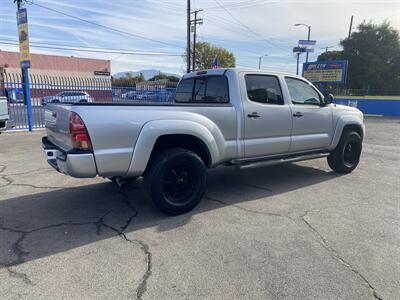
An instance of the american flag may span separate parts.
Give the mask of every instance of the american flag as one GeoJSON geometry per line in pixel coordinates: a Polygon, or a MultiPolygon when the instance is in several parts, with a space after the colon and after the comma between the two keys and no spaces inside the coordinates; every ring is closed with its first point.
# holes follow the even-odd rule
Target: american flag
{"type": "Polygon", "coordinates": [[[218,57],[219,56],[215,56],[214,60],[213,61],[212,68],[215,69],[220,68],[220,61],[218,57]]]}

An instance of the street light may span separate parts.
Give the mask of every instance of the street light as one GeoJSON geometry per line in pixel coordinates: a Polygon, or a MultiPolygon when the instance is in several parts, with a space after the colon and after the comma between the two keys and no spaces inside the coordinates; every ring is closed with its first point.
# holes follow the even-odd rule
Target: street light
{"type": "MultiPolygon", "coordinates": [[[[310,41],[311,25],[309,25],[302,23],[296,23],[298,24],[294,24],[294,26],[304,26],[308,28],[308,36],[307,40],[310,41]]],[[[309,54],[310,53],[306,52],[306,62],[308,62],[308,58],[309,54]]]]}
{"type": "Polygon", "coordinates": [[[262,58],[268,56],[268,54],[265,54],[259,57],[259,69],[261,69],[261,66],[262,58]]]}

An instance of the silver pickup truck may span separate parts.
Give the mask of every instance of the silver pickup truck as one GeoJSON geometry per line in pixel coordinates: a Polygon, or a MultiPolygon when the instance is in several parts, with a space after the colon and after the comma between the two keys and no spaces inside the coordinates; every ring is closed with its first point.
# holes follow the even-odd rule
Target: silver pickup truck
{"type": "Polygon", "coordinates": [[[177,87],[175,102],[167,104],[95,103],[49,104],[45,113],[47,133],[42,142],[49,163],[58,171],[71,176],[80,178],[100,176],[114,180],[119,184],[143,176],[145,185],[157,207],[166,213],[177,214],[187,212],[196,206],[203,197],[206,187],[206,169],[224,165],[246,168],[254,166],[268,165],[327,157],[329,166],[336,172],[348,173],[354,170],[359,163],[364,133],[363,114],[355,108],[332,104],[333,95],[324,96],[308,81],[295,75],[244,69],[216,69],[190,73],[184,76],[177,87]]]}

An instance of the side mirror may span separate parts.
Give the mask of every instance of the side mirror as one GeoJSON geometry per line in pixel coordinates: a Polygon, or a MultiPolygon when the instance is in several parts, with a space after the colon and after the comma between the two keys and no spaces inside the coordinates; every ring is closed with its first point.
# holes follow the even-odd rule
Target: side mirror
{"type": "Polygon", "coordinates": [[[334,96],[330,93],[324,96],[324,104],[327,105],[333,103],[334,99],[334,96]]]}

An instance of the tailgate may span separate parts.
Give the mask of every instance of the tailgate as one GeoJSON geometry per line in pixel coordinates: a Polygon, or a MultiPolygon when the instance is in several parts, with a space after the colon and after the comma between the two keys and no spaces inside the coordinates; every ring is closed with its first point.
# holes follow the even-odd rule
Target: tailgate
{"type": "Polygon", "coordinates": [[[62,149],[62,150],[67,151],[71,150],[72,148],[71,140],[69,130],[69,118],[71,111],[72,105],[64,104],[47,104],[45,112],[45,125],[47,133],[47,137],[49,141],[62,149]]]}

